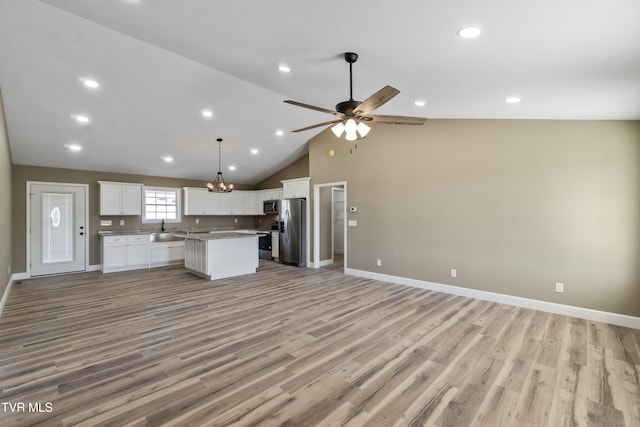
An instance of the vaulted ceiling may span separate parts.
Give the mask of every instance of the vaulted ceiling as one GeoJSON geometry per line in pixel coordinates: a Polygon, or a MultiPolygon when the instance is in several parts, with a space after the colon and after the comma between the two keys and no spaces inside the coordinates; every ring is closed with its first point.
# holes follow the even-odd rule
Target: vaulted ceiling
{"type": "Polygon", "coordinates": [[[375,113],[445,118],[548,119],[640,119],[640,3],[636,0],[540,0],[535,2],[458,0],[341,1],[255,0],[228,2],[204,0],[0,0],[0,86],[3,94],[13,163],[210,180],[216,173],[218,160],[217,138],[222,137],[222,166],[227,181],[253,184],[306,153],[308,140],[325,128],[298,133],[289,131],[333,118],[328,115],[283,103],[287,98],[331,109],[349,97],[349,69],[341,54],[351,50],[361,55],[354,67],[354,98],[361,100],[387,84],[402,91],[375,113]],[[459,38],[457,31],[469,25],[481,29],[479,38],[459,38]],[[100,87],[92,89],[82,85],[85,78],[94,79],[100,87]],[[519,104],[505,103],[507,97],[520,97],[519,104]],[[89,123],[77,123],[77,116],[87,116],[89,123]],[[277,69],[281,64],[291,68],[288,74],[277,69]],[[203,117],[202,110],[210,110],[213,117],[203,117]]]}

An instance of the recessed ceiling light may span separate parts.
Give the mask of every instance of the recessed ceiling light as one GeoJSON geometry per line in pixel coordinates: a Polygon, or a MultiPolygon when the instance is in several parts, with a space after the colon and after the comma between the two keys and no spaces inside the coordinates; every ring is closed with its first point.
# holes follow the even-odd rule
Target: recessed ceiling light
{"type": "Polygon", "coordinates": [[[520,98],[516,97],[509,97],[505,98],[505,100],[506,103],[515,104],[520,102],[520,98]]]}
{"type": "Polygon", "coordinates": [[[78,144],[72,143],[67,144],[63,145],[71,151],[77,152],[82,150],[82,147],[78,144]]]}
{"type": "Polygon", "coordinates": [[[259,153],[259,150],[254,148],[255,149],[251,149],[251,154],[255,154],[254,155],[259,153]]]}
{"type": "Polygon", "coordinates": [[[88,117],[83,115],[76,114],[71,116],[79,123],[83,123],[84,124],[89,122],[90,121],[88,117]]]}
{"type": "Polygon", "coordinates": [[[165,161],[165,162],[170,163],[174,161],[173,157],[169,156],[165,156],[161,158],[165,161]]]}
{"type": "Polygon", "coordinates": [[[414,103],[414,105],[421,107],[425,106],[426,104],[426,102],[422,100],[416,100],[414,103]]]}
{"type": "Polygon", "coordinates": [[[279,65],[278,69],[282,72],[287,73],[289,73],[291,70],[289,66],[285,65],[279,65]]]}
{"type": "Polygon", "coordinates": [[[236,170],[236,166],[232,165],[231,165],[227,168],[231,171],[235,171],[236,170]]]}
{"type": "Polygon", "coordinates": [[[92,79],[84,78],[86,79],[82,79],[82,83],[88,88],[94,89],[99,87],[99,83],[96,81],[92,79]]]}
{"type": "Polygon", "coordinates": [[[213,116],[213,112],[211,110],[207,110],[205,109],[201,111],[203,117],[208,118],[212,118],[213,116]]]}
{"type": "Polygon", "coordinates": [[[460,37],[469,39],[470,38],[475,38],[479,36],[481,32],[480,28],[474,27],[466,27],[461,29],[456,33],[460,36],[460,37]]]}
{"type": "Polygon", "coordinates": [[[284,131],[282,130],[277,130],[276,133],[277,136],[282,136],[284,135],[284,131]]]}

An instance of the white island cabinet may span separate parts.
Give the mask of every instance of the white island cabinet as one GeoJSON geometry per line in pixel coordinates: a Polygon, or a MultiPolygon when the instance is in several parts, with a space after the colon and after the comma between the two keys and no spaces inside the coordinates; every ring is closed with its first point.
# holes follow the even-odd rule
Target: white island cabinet
{"type": "Polygon", "coordinates": [[[211,280],[237,276],[247,274],[255,273],[259,263],[258,250],[258,234],[232,232],[223,233],[197,234],[185,235],[185,267],[188,271],[211,280]]]}

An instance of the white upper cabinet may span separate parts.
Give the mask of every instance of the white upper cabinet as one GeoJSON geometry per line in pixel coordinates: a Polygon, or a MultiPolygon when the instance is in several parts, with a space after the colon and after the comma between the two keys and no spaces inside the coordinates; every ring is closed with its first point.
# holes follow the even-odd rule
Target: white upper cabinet
{"type": "Polygon", "coordinates": [[[245,215],[257,215],[262,213],[262,209],[258,210],[256,205],[257,195],[255,191],[245,191],[242,193],[243,203],[243,209],[245,215]]]}
{"type": "Polygon", "coordinates": [[[206,197],[209,193],[207,189],[201,188],[190,188],[184,187],[184,215],[207,215],[206,201],[206,197]]]}
{"type": "Polygon", "coordinates": [[[141,215],[142,203],[141,197],[143,184],[115,182],[99,181],[100,189],[100,215],[141,215]]]}
{"type": "Polygon", "coordinates": [[[219,193],[219,199],[221,203],[221,211],[218,215],[240,215],[244,214],[244,210],[243,197],[242,192],[238,191],[234,191],[229,193],[219,193]]]}
{"type": "Polygon", "coordinates": [[[310,177],[303,177],[305,178],[300,178],[280,181],[283,183],[283,199],[302,198],[309,198],[309,191],[310,177]]]}
{"type": "Polygon", "coordinates": [[[229,193],[221,193],[209,192],[206,188],[184,187],[184,215],[255,215],[262,214],[262,204],[260,204],[260,210],[258,210],[257,203],[257,196],[255,191],[240,191],[236,190],[229,193]]]}

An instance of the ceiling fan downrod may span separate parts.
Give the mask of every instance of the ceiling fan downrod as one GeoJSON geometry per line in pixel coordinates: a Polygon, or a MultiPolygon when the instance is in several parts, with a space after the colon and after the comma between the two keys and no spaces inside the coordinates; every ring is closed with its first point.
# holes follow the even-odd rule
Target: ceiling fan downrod
{"type": "Polygon", "coordinates": [[[350,93],[350,97],[348,101],[339,102],[336,106],[336,111],[348,115],[352,115],[353,111],[361,102],[353,100],[353,81],[352,64],[356,62],[358,58],[358,54],[353,52],[344,52],[344,58],[347,63],[349,63],[349,71],[350,79],[349,83],[350,93]]]}

